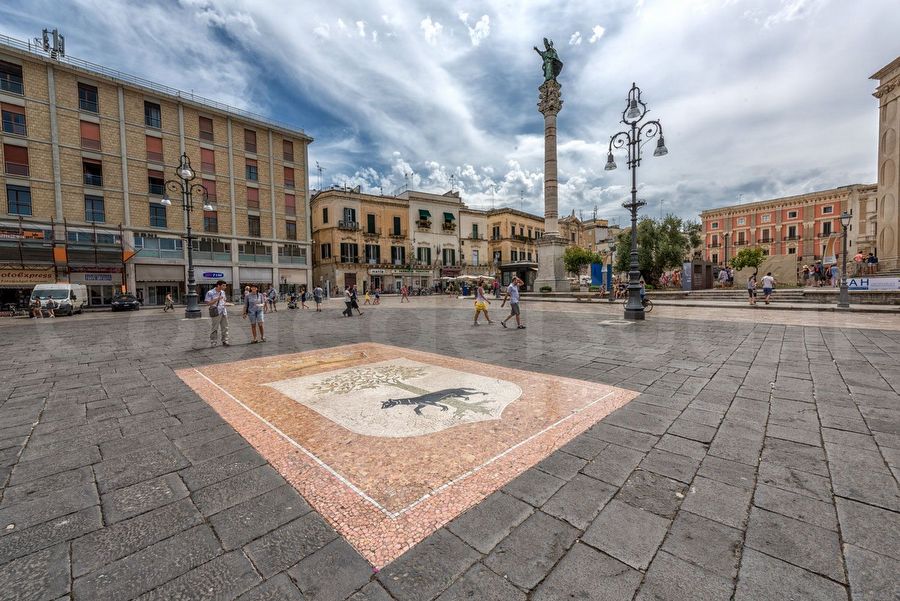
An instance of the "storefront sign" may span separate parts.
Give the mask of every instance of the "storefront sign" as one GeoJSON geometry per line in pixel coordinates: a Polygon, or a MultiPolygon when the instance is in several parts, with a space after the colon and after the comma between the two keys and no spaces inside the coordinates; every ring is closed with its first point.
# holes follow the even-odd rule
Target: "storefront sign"
{"type": "Polygon", "coordinates": [[[859,277],[849,279],[847,283],[849,290],[870,291],[900,291],[900,278],[894,277],[875,277],[871,278],[859,277]]]}
{"type": "Polygon", "coordinates": [[[112,282],[113,278],[112,273],[87,273],[83,275],[86,282],[112,282]]]}
{"type": "Polygon", "coordinates": [[[0,284],[19,284],[26,286],[42,283],[52,283],[56,281],[55,273],[53,269],[28,269],[0,268],[0,284]]]}
{"type": "Polygon", "coordinates": [[[7,239],[43,239],[45,238],[43,230],[22,230],[15,228],[2,227],[0,230],[0,238],[7,239]]]}
{"type": "Polygon", "coordinates": [[[214,279],[220,279],[224,277],[224,273],[218,272],[204,272],[202,275],[203,278],[214,279]]]}
{"type": "Polygon", "coordinates": [[[368,269],[368,275],[403,275],[408,276],[415,275],[419,276],[424,275],[433,275],[432,270],[410,269],[368,269]]]}

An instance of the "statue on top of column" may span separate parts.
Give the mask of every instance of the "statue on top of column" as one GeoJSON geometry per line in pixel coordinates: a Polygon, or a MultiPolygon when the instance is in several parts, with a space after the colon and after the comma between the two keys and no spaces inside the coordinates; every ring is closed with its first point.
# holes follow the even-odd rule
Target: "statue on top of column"
{"type": "Polygon", "coordinates": [[[546,81],[556,80],[562,69],[563,65],[555,49],[551,40],[544,38],[545,51],[542,51],[535,46],[534,49],[541,57],[543,61],[543,73],[546,81]]]}

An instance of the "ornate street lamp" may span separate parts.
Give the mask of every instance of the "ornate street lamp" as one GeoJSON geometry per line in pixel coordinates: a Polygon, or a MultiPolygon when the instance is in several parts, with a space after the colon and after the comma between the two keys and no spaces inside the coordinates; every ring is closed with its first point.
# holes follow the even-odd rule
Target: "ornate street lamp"
{"type": "Polygon", "coordinates": [[[617,168],[612,152],[613,148],[627,147],[627,165],[632,174],[631,201],[623,203],[623,207],[631,211],[631,240],[628,294],[624,315],[625,319],[641,320],[646,317],[640,295],[640,276],[637,247],[637,217],[638,209],[647,203],[637,198],[637,185],[636,172],[641,160],[642,148],[642,140],[648,141],[658,135],[658,140],[653,155],[659,157],[668,153],[665,143],[661,125],[657,119],[640,123],[648,111],[646,104],[641,101],[641,91],[634,82],[627,99],[626,108],[623,112],[621,122],[631,128],[616,133],[611,137],[605,170],[609,171],[617,168]]]}
{"type": "Polygon", "coordinates": [[[846,274],[847,272],[847,233],[851,218],[851,214],[844,210],[840,216],[840,221],[843,232],[842,249],[842,265],[840,282],[839,297],[837,307],[843,309],[850,309],[849,298],[849,293],[846,274]]]}
{"type": "MultiPolygon", "coordinates": [[[[182,195],[182,207],[185,214],[186,230],[186,237],[188,248],[188,276],[185,318],[201,318],[201,313],[198,302],[193,262],[193,240],[191,222],[191,214],[193,210],[193,194],[198,193],[203,197],[203,211],[212,211],[213,207],[208,203],[208,191],[203,185],[196,183],[189,183],[196,178],[196,173],[192,168],[188,156],[184,152],[180,159],[180,164],[176,170],[176,174],[180,181],[176,180],[169,180],[165,182],[166,189],[175,192],[180,191],[182,195]]],[[[164,206],[172,206],[172,201],[166,193],[161,202],[164,206]]]]}

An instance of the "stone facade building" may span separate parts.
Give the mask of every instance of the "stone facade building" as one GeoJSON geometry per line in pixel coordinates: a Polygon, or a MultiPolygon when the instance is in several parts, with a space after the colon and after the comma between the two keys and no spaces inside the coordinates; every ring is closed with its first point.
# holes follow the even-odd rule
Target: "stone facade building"
{"type": "Polygon", "coordinates": [[[900,143],[897,138],[900,133],[900,56],[876,73],[870,78],[878,81],[878,86],[874,94],[879,103],[878,158],[877,169],[878,187],[875,227],[876,244],[881,267],[885,269],[900,269],[900,143]]]}
{"type": "Polygon", "coordinates": [[[123,288],[150,304],[159,304],[169,291],[178,299],[185,293],[187,252],[182,238],[186,223],[180,193],[172,193],[170,207],[161,202],[182,154],[186,153],[197,176],[193,183],[205,185],[213,211],[203,211],[203,200],[196,196],[191,221],[195,236],[194,261],[200,295],[219,278],[227,280],[232,291],[249,282],[286,289],[305,284],[310,280],[307,148],[312,139],[304,132],[228,106],[69,57],[47,55],[27,43],[4,37],[0,42],[0,102],[3,118],[0,229],[0,276],[4,302],[15,302],[40,281],[58,281],[87,284],[91,305],[105,305],[123,288]]]}

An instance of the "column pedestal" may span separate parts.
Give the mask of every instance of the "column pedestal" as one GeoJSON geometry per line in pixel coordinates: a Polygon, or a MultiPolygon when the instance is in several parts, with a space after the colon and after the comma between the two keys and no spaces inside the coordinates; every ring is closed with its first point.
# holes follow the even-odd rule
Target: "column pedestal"
{"type": "Polygon", "coordinates": [[[538,256],[538,272],[534,284],[534,291],[539,292],[542,287],[549,286],[553,292],[569,292],[571,288],[570,282],[567,278],[563,258],[565,250],[568,245],[567,241],[559,237],[546,235],[537,242],[538,256]]]}

